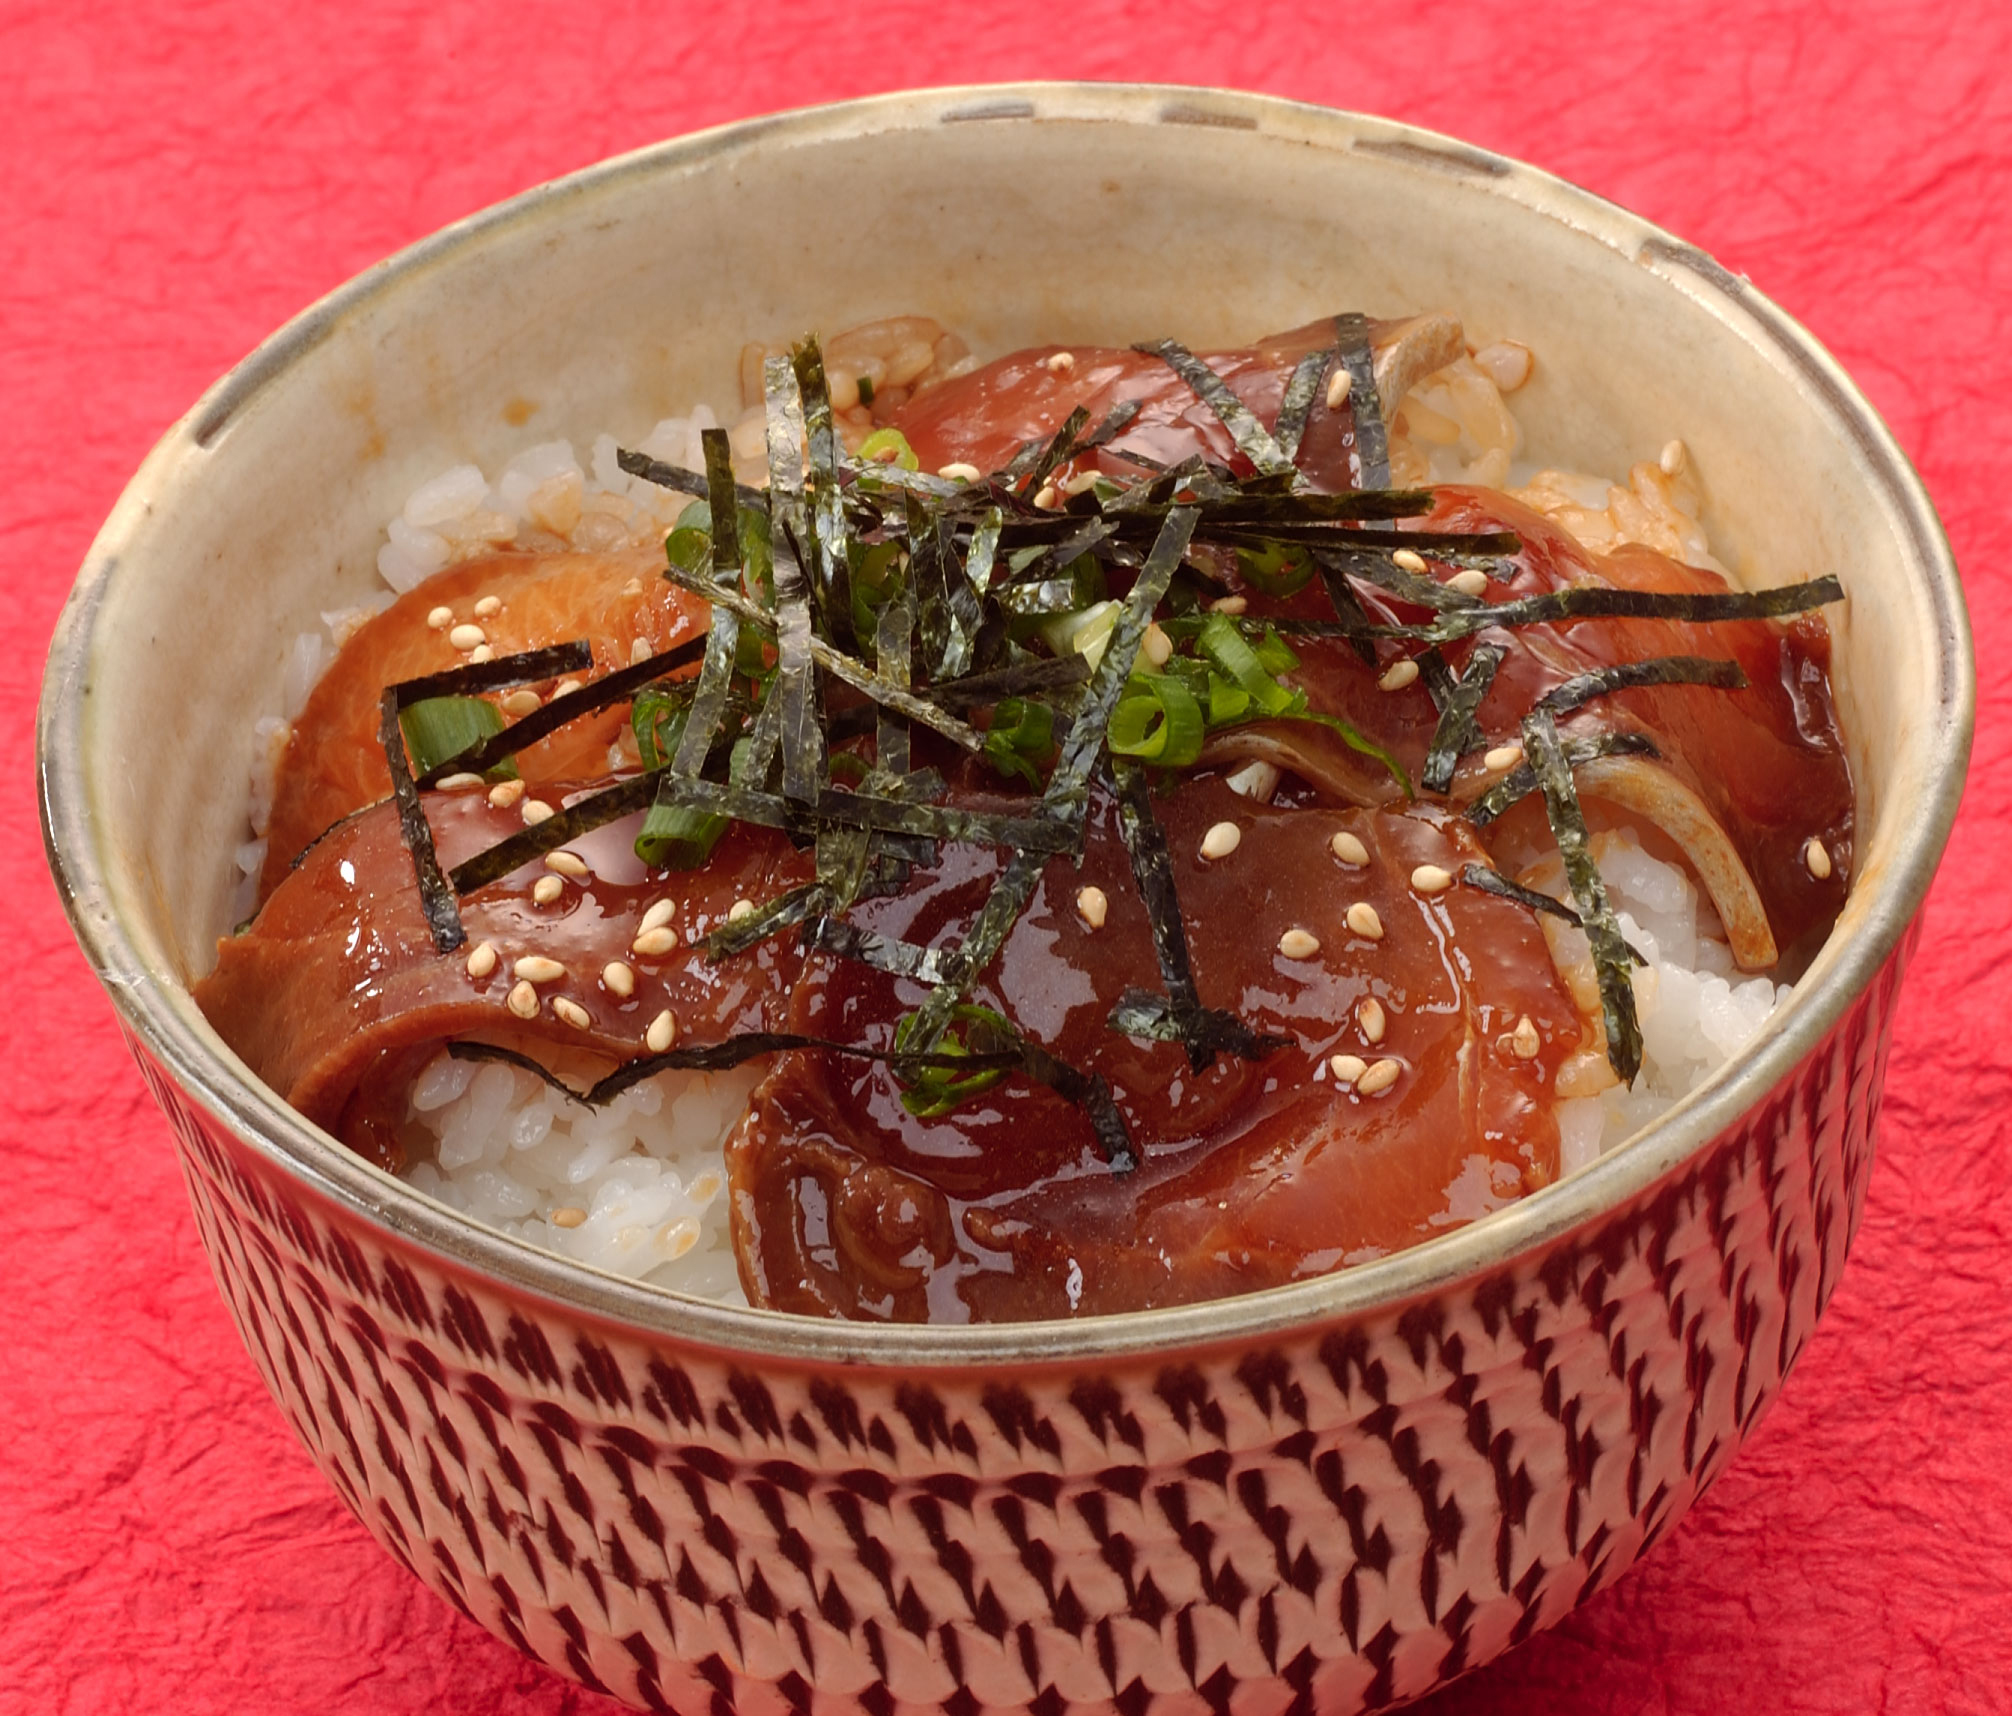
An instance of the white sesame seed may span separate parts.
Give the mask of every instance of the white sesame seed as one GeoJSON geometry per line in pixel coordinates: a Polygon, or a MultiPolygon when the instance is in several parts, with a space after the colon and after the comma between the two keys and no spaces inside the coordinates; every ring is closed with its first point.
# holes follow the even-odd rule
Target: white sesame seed
{"type": "Polygon", "coordinates": [[[1446,581],[1447,587],[1468,596],[1479,597],[1487,592],[1490,582],[1486,574],[1478,569],[1470,568],[1458,572],[1446,581]]]}
{"type": "Polygon", "coordinates": [[[1076,897],[1076,909],[1083,922],[1092,930],[1100,929],[1106,923],[1108,911],[1108,898],[1102,889],[1090,884],[1080,889],[1076,897]]]}
{"type": "Polygon", "coordinates": [[[494,658],[492,648],[485,643],[477,646],[468,653],[468,664],[473,665],[479,665],[486,664],[494,658]]]}
{"type": "Polygon", "coordinates": [[[521,688],[508,693],[501,698],[499,705],[503,713],[514,718],[520,718],[536,711],[543,703],[537,692],[526,688],[521,688]]]}
{"type": "Polygon", "coordinates": [[[1367,1070],[1367,1063],[1360,1057],[1350,1054],[1338,1053],[1330,1057],[1328,1064],[1330,1070],[1337,1081],[1344,1084],[1354,1084],[1367,1070]]]}
{"type": "Polygon", "coordinates": [[[1156,621],[1148,625],[1141,644],[1141,653],[1153,667],[1163,667],[1172,656],[1174,647],[1171,638],[1156,621]]]}
{"type": "Polygon", "coordinates": [[[1072,371],[1076,365],[1074,353],[1067,351],[1057,351],[1046,360],[1046,367],[1053,373],[1059,375],[1072,371]]]}
{"type": "Polygon", "coordinates": [[[1420,675],[1420,668],[1415,660],[1407,658],[1396,662],[1381,675],[1378,682],[1381,689],[1387,692],[1394,692],[1407,688],[1416,682],[1420,675]]]}
{"type": "Polygon", "coordinates": [[[1337,859],[1344,863],[1355,866],[1366,866],[1370,858],[1365,845],[1355,834],[1344,831],[1335,834],[1330,842],[1330,850],[1337,859]]]}
{"type": "Polygon", "coordinates": [[[675,916],[676,906],[672,900],[660,899],[652,904],[645,912],[639,926],[639,932],[644,933],[657,929],[668,923],[675,916]]]}
{"type": "Polygon", "coordinates": [[[670,953],[679,946],[679,939],[675,931],[667,927],[660,926],[639,932],[632,942],[632,952],[642,957],[657,957],[670,953]]]}
{"type": "Polygon", "coordinates": [[[1289,959],[1298,960],[1310,959],[1319,953],[1321,945],[1317,937],[1302,928],[1295,927],[1287,931],[1281,936],[1277,945],[1279,954],[1289,959]]]}
{"type": "Polygon", "coordinates": [[[1348,399],[1352,384],[1352,373],[1346,368],[1337,364],[1329,376],[1325,398],[1326,408],[1331,411],[1337,410],[1348,399]]]}
{"type": "Polygon", "coordinates": [[[470,951],[466,963],[466,970],[470,977],[479,980],[487,977],[494,972],[499,962],[498,951],[491,942],[483,941],[470,951]]]}
{"type": "Polygon", "coordinates": [[[535,826],[552,817],[556,812],[550,804],[538,799],[527,799],[523,801],[520,813],[522,820],[526,826],[535,826]]]}
{"type": "Polygon", "coordinates": [[[1365,901],[1356,901],[1349,906],[1345,914],[1345,921],[1351,932],[1362,938],[1374,941],[1382,939],[1384,932],[1380,918],[1374,907],[1365,901]]]}
{"type": "Polygon", "coordinates": [[[557,981],[567,974],[563,964],[546,956],[529,955],[518,958],[513,965],[513,974],[519,980],[536,984],[557,981]]]}
{"type": "Polygon", "coordinates": [[[645,1044],[651,1052],[660,1054],[669,1050],[676,1038],[676,1018],[670,1010],[666,1009],[658,1014],[652,1021],[646,1033],[645,1044]]]}
{"type": "Polygon", "coordinates": [[[500,809],[511,808],[522,798],[526,789],[522,779],[512,779],[500,782],[490,788],[487,797],[491,806],[500,809]]]}
{"type": "Polygon", "coordinates": [[[977,481],[982,474],[976,466],[962,461],[954,461],[940,468],[937,474],[945,480],[968,482],[977,481]]]}
{"type": "Polygon", "coordinates": [[[1662,449],[1657,463],[1664,476],[1673,478],[1682,472],[1688,461],[1688,453],[1684,442],[1679,439],[1672,439],[1662,449]]]}
{"type": "Polygon", "coordinates": [[[1402,1063],[1395,1059],[1383,1058],[1371,1064],[1356,1082],[1355,1089],[1359,1095],[1372,1096],[1379,1094],[1395,1085],[1402,1073],[1402,1063]]]}
{"type": "Polygon", "coordinates": [[[1209,604],[1210,612],[1226,614],[1234,617],[1243,615],[1248,610],[1248,599],[1240,595],[1232,595],[1216,599],[1209,604]]]}
{"type": "Polygon", "coordinates": [[[579,1228],[587,1219],[587,1211],[576,1206],[562,1206],[552,1210],[549,1219],[552,1225],[564,1229],[579,1228]]]}
{"type": "Polygon", "coordinates": [[[649,658],[654,651],[649,639],[645,637],[637,637],[632,644],[630,654],[631,665],[639,664],[649,658]]]}
{"type": "Polygon", "coordinates": [[[1528,1060],[1536,1057],[1541,1047],[1541,1041],[1538,1031],[1529,1017],[1525,1015],[1519,1018],[1510,1038],[1511,1051],[1517,1058],[1528,1060]]]}
{"type": "Polygon", "coordinates": [[[473,610],[478,619],[492,618],[502,610],[502,603],[499,597],[491,595],[478,600],[473,610]]]}
{"type": "Polygon", "coordinates": [[[1393,564],[1403,570],[1420,575],[1426,572],[1426,563],[1420,555],[1411,549],[1397,549],[1392,556],[1393,564]]]}
{"type": "Polygon", "coordinates": [[[570,1026],[582,1030],[590,1028],[592,1021],[586,1009],[574,1001],[561,997],[554,1000],[552,1004],[554,1014],[570,1026]]]}
{"type": "Polygon", "coordinates": [[[1057,489],[1052,482],[1043,485],[1034,498],[1034,505],[1039,508],[1052,510],[1058,506],[1060,497],[1057,489]]]}
{"type": "Polygon", "coordinates": [[[483,784],[482,777],[478,774],[467,772],[458,772],[442,778],[437,784],[437,790],[449,793],[463,793],[481,788],[483,784]]]}
{"type": "Polygon", "coordinates": [[[553,689],[548,701],[567,696],[582,689],[582,681],[569,677],[560,681],[553,689]]]}
{"type": "Polygon", "coordinates": [[[453,612],[450,606],[441,605],[431,609],[427,616],[427,625],[434,630],[444,630],[453,624],[453,612]]]}
{"type": "Polygon", "coordinates": [[[540,905],[551,905],[563,897],[565,886],[564,881],[556,875],[547,875],[537,879],[532,888],[532,895],[534,902],[540,905]]]}
{"type": "Polygon", "coordinates": [[[1523,759],[1523,746],[1518,742],[1513,742],[1491,748],[1484,754],[1483,761],[1484,767],[1491,772],[1504,772],[1515,768],[1523,759]]]}
{"type": "Polygon", "coordinates": [[[1821,839],[1812,837],[1807,843],[1803,852],[1804,863],[1812,876],[1818,880],[1827,880],[1832,876],[1834,867],[1830,853],[1821,839]]]}
{"type": "Polygon", "coordinates": [[[1097,468],[1079,471],[1063,484],[1065,494],[1072,496],[1086,492],[1095,486],[1100,479],[1101,473],[1097,468]]]}
{"type": "Polygon", "coordinates": [[[1425,864],[1416,867],[1411,874],[1410,880],[1412,888],[1420,894],[1435,895],[1443,892],[1451,887],[1454,879],[1451,872],[1437,865],[1425,864]]]}
{"type": "Polygon", "coordinates": [[[517,981],[508,993],[506,1005],[513,1014],[527,1020],[536,1017],[539,1011],[539,1000],[535,989],[528,981],[517,981]]]}
{"type": "Polygon", "coordinates": [[[454,625],[448,635],[448,641],[456,650],[471,651],[486,641],[486,634],[481,626],[470,623],[454,625]]]}
{"type": "Polygon", "coordinates": [[[619,997],[626,998],[632,995],[635,987],[635,976],[632,968],[620,961],[611,961],[603,968],[602,982],[609,991],[619,997]]]}
{"type": "Polygon", "coordinates": [[[1366,997],[1358,1005],[1356,1012],[1358,1025],[1365,1040],[1372,1044],[1380,1043],[1384,1038],[1387,1026],[1387,1016],[1383,1005],[1375,997],[1366,997]]]}
{"type": "Polygon", "coordinates": [[[753,900],[742,898],[734,902],[728,913],[728,922],[738,922],[754,915],[757,908],[753,900]]]}
{"type": "Polygon", "coordinates": [[[1222,821],[1214,824],[1207,829],[1200,844],[1200,854],[1203,859],[1213,861],[1227,857],[1237,850],[1241,841],[1241,831],[1237,823],[1222,821]]]}
{"type": "Polygon", "coordinates": [[[587,863],[572,851],[559,850],[544,855],[544,866],[558,875],[577,880],[588,879],[592,873],[587,863]]]}

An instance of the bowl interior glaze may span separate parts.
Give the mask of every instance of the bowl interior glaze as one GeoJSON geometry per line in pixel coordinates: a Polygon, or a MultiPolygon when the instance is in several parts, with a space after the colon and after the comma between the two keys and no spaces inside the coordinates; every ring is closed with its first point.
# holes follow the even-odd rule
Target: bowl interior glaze
{"type": "Polygon", "coordinates": [[[748,1349],[917,1363],[978,1362],[1220,1341],[1426,1292],[1586,1221],[1680,1162],[1784,1076],[1878,967],[1918,908],[1954,812],[1971,725],[1968,638],[1952,561],[1925,495],[1877,418],[1833,362],[1777,308],[1700,253],[1611,205],[1533,170],[1406,127],[1246,95],[1120,87],[1034,86],[905,94],[682,138],[561,181],[453,227],[363,275],[284,329],[216,386],[153,452],[94,546],[54,643],[42,714],[43,791],[51,855],[81,938],[131,1028],[192,1093],[297,1179],[440,1252],[529,1290],[634,1324],[748,1349]],[[1834,620],[1837,677],[1859,788],[1859,880],[1835,935],[1764,1038],[1664,1123],[1570,1181],[1418,1250],[1322,1281],[1181,1311],[1001,1330],[856,1330],[691,1304],[503,1241],[352,1158],[251,1079],[188,999],[223,923],[255,715],[279,707],[283,654],[302,625],[373,590],[379,531],[417,482],[458,461],[495,469],[514,449],[553,437],[631,436],[697,401],[735,405],[740,344],[912,309],[939,317],[987,354],[1039,339],[1123,342],[1165,332],[1196,346],[1235,342],[1345,307],[1384,313],[1443,306],[1536,349],[1539,367],[1515,409],[1550,463],[1617,473],[1681,435],[1710,493],[1709,526],[1749,585],[1839,573],[1850,603],[1834,620]]]}

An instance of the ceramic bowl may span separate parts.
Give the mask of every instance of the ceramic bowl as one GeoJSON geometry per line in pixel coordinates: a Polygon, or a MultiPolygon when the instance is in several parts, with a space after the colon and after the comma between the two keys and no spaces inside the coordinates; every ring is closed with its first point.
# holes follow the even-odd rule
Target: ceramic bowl
{"type": "Polygon", "coordinates": [[[1896,988],[1961,785],[1973,704],[1967,630],[1953,563],[1928,501],[1887,431],[1831,358],[1754,289],[1681,241],[1533,169],[1399,125],[1244,95],[1100,85],[912,93],[739,125],[613,160],[456,225],[360,277],[288,325],[213,388],[149,457],[91,551],[53,642],[39,730],[47,844],[75,926],[175,1134],[202,1239],[248,1346],[286,1416],[357,1517],[418,1579],[529,1655],[638,1706],[694,1712],[912,1711],[1355,1712],[1420,1694],[1549,1624],[1620,1575],[1678,1520],[1752,1433],[1836,1285],[1867,1186],[1896,988]],[[1224,1302],[1081,1322],[970,1329],[838,1326],[698,1303],[596,1273],[490,1233],[348,1154],[257,1083],[190,1002],[223,921],[253,713],[278,706],[284,648],[306,618],[367,591],[380,527],[420,479],[557,434],[639,433],[674,406],[734,399],[741,341],[916,309],[964,331],[978,349],[1173,332],[1199,348],[1338,310],[1442,306],[1542,354],[1517,411],[1555,462],[1616,471],[1682,434],[1711,494],[1710,526],[1750,582],[1840,573],[1835,666],[1859,790],[1859,878],[1833,937],[1761,1039],[1666,1120],[1576,1176],[1429,1245],[1333,1276],[1224,1302]]]}

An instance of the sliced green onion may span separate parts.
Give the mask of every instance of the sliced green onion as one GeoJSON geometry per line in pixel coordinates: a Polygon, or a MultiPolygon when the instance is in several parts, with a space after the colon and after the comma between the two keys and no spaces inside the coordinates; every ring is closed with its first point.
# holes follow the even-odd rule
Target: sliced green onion
{"type": "MultiPolygon", "coordinates": [[[[441,763],[504,731],[506,724],[501,712],[487,700],[474,697],[450,696],[426,699],[407,705],[399,711],[399,721],[415,777],[424,777],[441,763]]],[[[515,764],[506,757],[487,772],[487,778],[494,780],[518,777],[515,764]]]]}
{"type": "Polygon", "coordinates": [[[893,427],[883,427],[870,434],[861,445],[855,457],[857,461],[864,463],[891,463],[906,471],[920,470],[920,461],[903,434],[893,427]]]}
{"type": "Polygon", "coordinates": [[[1112,754],[1169,767],[1191,765],[1200,755],[1206,727],[1201,706],[1180,679],[1170,675],[1134,675],[1112,715],[1108,731],[1108,744],[1112,754]]]}
{"type": "Polygon", "coordinates": [[[1304,547],[1296,548],[1276,542],[1254,548],[1237,548],[1236,555],[1239,572],[1245,582],[1266,595],[1282,599],[1296,594],[1310,582],[1315,569],[1311,555],[1304,547]]]}
{"type": "Polygon", "coordinates": [[[1293,703],[1293,693],[1268,672],[1258,654],[1244,638],[1229,615],[1214,614],[1203,627],[1196,640],[1197,652],[1212,662],[1219,671],[1245,692],[1265,715],[1282,714],[1293,703]]]}
{"type": "Polygon", "coordinates": [[[1041,622],[1037,629],[1053,654],[1061,658],[1073,653],[1082,655],[1094,671],[1099,664],[1122,611],[1122,604],[1115,600],[1106,600],[1074,612],[1057,615],[1041,622]]]}
{"type": "MultiPolygon", "coordinates": [[[[675,791],[682,783],[667,775],[660,784],[658,800],[650,806],[633,847],[640,862],[657,869],[690,870],[703,866],[733,820],[730,816],[664,801],[665,791],[675,791]]],[[[732,747],[729,780],[738,781],[750,748],[747,740],[739,740],[732,747]]]]}
{"type": "MultiPolygon", "coordinates": [[[[941,1064],[912,1063],[906,1071],[896,1073],[903,1084],[901,1103],[910,1114],[925,1120],[950,1113],[968,1099],[992,1087],[1005,1077],[1009,1067],[993,1064],[963,1075],[941,1064]]],[[[934,1060],[996,1055],[1002,1046],[1014,1045],[1018,1036],[1010,1022],[995,1010],[967,1002],[951,1008],[951,1025],[928,1048],[934,1060]]],[[[917,1046],[918,1013],[905,1014],[895,1029],[894,1048],[896,1056],[908,1054],[917,1046]]]]}
{"type": "Polygon", "coordinates": [[[1045,759],[1053,749],[1053,712],[1049,705],[1038,701],[1008,696],[995,706],[992,722],[988,730],[984,754],[988,762],[1001,774],[1022,779],[1037,791],[1043,783],[1035,763],[1045,759]]]}

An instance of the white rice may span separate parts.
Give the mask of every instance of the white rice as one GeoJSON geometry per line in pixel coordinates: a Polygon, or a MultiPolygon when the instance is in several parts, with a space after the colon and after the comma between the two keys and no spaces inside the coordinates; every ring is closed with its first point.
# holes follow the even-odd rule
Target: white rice
{"type": "MultiPolygon", "coordinates": [[[[745,1303],[732,1251],[722,1151],[759,1076],[755,1070],[663,1075],[593,1112],[511,1066],[456,1061],[443,1052],[423,1072],[410,1095],[405,1178],[417,1189],[521,1241],[611,1272],[722,1302],[745,1303]]],[[[388,589],[365,605],[322,615],[322,628],[297,638],[282,674],[283,715],[257,722],[248,839],[237,850],[239,918],[250,914],[264,853],[273,777],[294,720],[339,647],[363,621],[441,569],[505,545],[606,550],[662,536],[688,500],[620,471],[614,436],[600,435],[583,462],[570,441],[550,441],[520,451],[491,478],[473,464],[454,465],[421,484],[387,525],[376,563],[388,589]]],[[[1751,1040],[1789,991],[1761,978],[1739,979],[1712,911],[1682,869],[1655,859],[1625,833],[1597,836],[1594,850],[1629,939],[1651,962],[1635,979],[1645,1047],[1644,1074],[1631,1091],[1616,1084],[1597,1048],[1578,1057],[1583,1090],[1560,1101],[1561,1172],[1575,1172],[1654,1120],[1751,1040]]],[[[1500,341],[1428,378],[1407,396],[1392,441],[1393,481],[1503,485],[1597,550],[1636,540],[1695,564],[1717,567],[1697,519],[1703,496],[1679,442],[1631,469],[1626,485],[1522,462],[1522,432],[1503,397],[1529,370],[1528,352],[1500,341]]],[[[691,470],[703,469],[700,431],[721,421],[706,405],[660,422],[637,446],[645,455],[691,470]]],[[[1547,923],[1555,956],[1586,1004],[1592,972],[1583,934],[1547,923]]],[[[742,480],[762,481],[759,408],[739,413],[731,431],[742,480]]]]}

